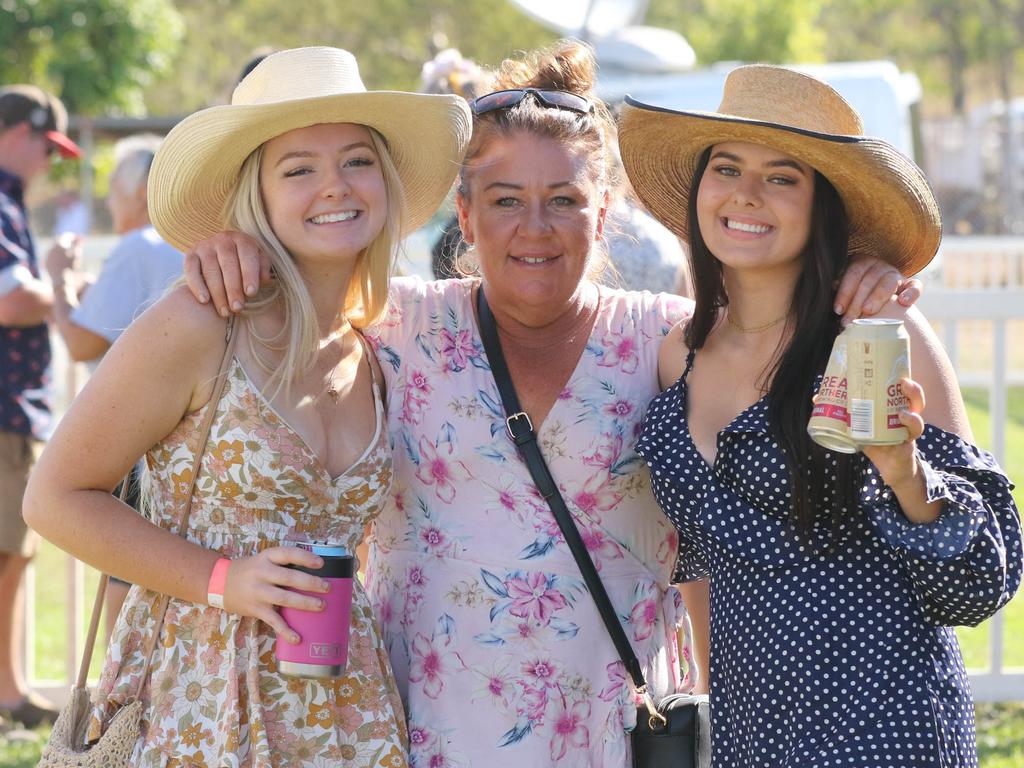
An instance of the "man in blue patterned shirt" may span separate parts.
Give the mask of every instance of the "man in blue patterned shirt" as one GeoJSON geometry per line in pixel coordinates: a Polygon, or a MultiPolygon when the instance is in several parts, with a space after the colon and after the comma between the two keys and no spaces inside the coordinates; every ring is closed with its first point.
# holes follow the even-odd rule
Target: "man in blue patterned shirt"
{"type": "Polygon", "coordinates": [[[54,718],[53,705],[28,694],[19,647],[23,624],[21,589],[25,569],[34,552],[34,536],[26,529],[21,514],[22,493],[40,440],[45,439],[51,427],[47,376],[50,354],[47,319],[53,304],[52,290],[42,279],[24,205],[25,185],[47,171],[55,151],[68,158],[80,156],[79,149],[66,135],[67,111],[58,99],[33,86],[19,85],[0,88],[0,711],[30,727],[54,718]]]}

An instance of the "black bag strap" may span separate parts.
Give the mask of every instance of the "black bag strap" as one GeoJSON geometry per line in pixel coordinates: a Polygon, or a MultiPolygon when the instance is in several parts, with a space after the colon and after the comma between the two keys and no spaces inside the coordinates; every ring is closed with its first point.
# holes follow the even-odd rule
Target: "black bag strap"
{"type": "MultiPolygon", "coordinates": [[[[486,356],[502,400],[508,433],[516,445],[539,491],[549,506],[580,571],[619,656],[631,678],[638,694],[642,695],[653,717],[656,712],[647,690],[642,668],[617,617],[591,558],[542,454],[530,419],[522,409],[502,351],[495,321],[486,299],[481,285],[478,289],[476,305],[480,330],[486,356]]],[[[659,712],[658,717],[664,721],[659,712]]]]}

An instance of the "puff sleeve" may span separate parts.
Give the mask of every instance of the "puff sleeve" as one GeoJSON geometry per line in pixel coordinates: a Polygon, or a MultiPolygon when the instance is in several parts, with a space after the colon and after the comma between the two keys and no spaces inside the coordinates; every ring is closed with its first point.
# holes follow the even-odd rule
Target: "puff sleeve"
{"type": "Polygon", "coordinates": [[[866,461],[865,482],[861,492],[862,507],[885,545],[894,550],[905,571],[925,620],[936,625],[975,625],[987,619],[1010,600],[1020,585],[1024,557],[1019,513],[1011,494],[1012,484],[990,454],[941,429],[928,425],[916,445],[926,483],[928,501],[945,501],[940,517],[932,523],[914,524],[904,516],[892,491],[884,484],[873,465],[866,461]]]}

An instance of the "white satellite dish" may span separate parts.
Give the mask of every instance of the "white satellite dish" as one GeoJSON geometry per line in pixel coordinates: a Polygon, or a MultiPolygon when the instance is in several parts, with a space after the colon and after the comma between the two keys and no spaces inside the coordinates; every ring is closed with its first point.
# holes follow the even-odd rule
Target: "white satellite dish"
{"type": "Polygon", "coordinates": [[[617,70],[639,73],[663,73],[682,72],[692,69],[696,62],[695,52],[686,39],[679,33],[671,30],[642,26],[629,26],[614,31],[606,36],[597,38],[594,42],[595,52],[602,71],[617,70]]]}
{"type": "Polygon", "coordinates": [[[643,20],[649,0],[510,0],[514,5],[539,23],[564,35],[575,35],[585,38],[606,35],[617,29],[639,23],[643,20]]]}

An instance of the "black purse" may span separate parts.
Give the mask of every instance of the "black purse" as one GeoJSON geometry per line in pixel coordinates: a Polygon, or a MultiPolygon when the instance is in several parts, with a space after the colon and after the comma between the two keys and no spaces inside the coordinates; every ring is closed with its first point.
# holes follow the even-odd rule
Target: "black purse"
{"type": "Polygon", "coordinates": [[[522,410],[503,355],[493,315],[480,285],[478,289],[476,305],[480,330],[485,352],[501,397],[506,416],[506,428],[525,463],[537,488],[549,506],[570,549],[620,658],[645,706],[638,709],[636,726],[631,735],[634,768],[703,768],[710,765],[709,697],[683,694],[668,695],[656,706],[648,690],[642,668],[617,617],[590,556],[541,452],[529,416],[522,410]]]}

